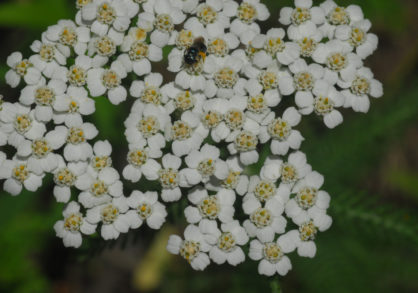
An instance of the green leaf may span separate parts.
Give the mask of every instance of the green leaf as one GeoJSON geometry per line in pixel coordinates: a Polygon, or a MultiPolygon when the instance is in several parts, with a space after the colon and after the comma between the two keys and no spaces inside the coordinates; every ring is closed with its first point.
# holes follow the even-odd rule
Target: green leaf
{"type": "Polygon", "coordinates": [[[418,173],[409,172],[403,171],[392,171],[388,176],[388,178],[393,187],[394,187],[398,189],[404,193],[410,195],[416,202],[418,199],[418,173]]]}
{"type": "Polygon", "coordinates": [[[52,1],[48,0],[33,0],[29,1],[9,1],[0,5],[0,26],[5,26],[14,28],[19,27],[35,29],[45,29],[46,27],[55,23],[61,19],[74,19],[75,11],[75,2],[71,5],[65,0],[56,0],[52,1]]]}

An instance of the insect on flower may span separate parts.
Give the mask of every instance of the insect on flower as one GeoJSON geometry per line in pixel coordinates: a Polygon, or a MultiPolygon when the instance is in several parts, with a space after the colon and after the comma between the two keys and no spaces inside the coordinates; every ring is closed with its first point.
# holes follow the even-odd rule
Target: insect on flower
{"type": "Polygon", "coordinates": [[[194,41],[192,45],[185,50],[184,57],[184,62],[188,65],[192,65],[196,64],[201,60],[205,61],[204,60],[208,54],[207,52],[207,48],[204,37],[197,37],[194,41]]]}

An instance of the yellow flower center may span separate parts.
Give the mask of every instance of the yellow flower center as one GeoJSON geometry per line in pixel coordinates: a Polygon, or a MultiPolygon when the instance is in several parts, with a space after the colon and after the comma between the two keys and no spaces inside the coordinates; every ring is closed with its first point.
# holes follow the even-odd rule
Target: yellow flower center
{"type": "Polygon", "coordinates": [[[302,224],[299,228],[299,235],[301,240],[304,241],[310,241],[314,240],[318,230],[315,226],[312,221],[309,221],[309,222],[302,224]]]}
{"type": "Polygon", "coordinates": [[[21,134],[28,132],[32,125],[32,118],[28,117],[30,116],[26,114],[22,114],[22,115],[17,116],[14,122],[14,127],[17,132],[21,134]]]}
{"type": "Polygon", "coordinates": [[[110,25],[114,22],[117,16],[116,13],[115,9],[107,2],[106,2],[102,4],[102,5],[98,7],[97,14],[97,19],[100,23],[110,25]]]}
{"type": "Polygon", "coordinates": [[[48,142],[44,139],[37,139],[32,142],[32,150],[34,155],[39,158],[43,158],[44,157],[51,152],[51,148],[49,146],[48,142]]]}
{"type": "Polygon", "coordinates": [[[117,218],[119,214],[119,209],[115,206],[112,204],[110,204],[102,208],[101,213],[101,217],[104,224],[112,224],[117,218]]]}
{"type": "Polygon", "coordinates": [[[274,183],[267,181],[260,181],[256,186],[254,190],[254,193],[257,198],[262,202],[264,202],[268,200],[274,195],[276,190],[276,185],[275,187],[274,183]]]}
{"type": "Polygon", "coordinates": [[[182,141],[187,139],[191,137],[192,133],[192,129],[190,125],[186,122],[179,120],[177,121],[175,121],[171,129],[172,131],[172,136],[173,140],[177,140],[182,141]]]}
{"type": "Polygon", "coordinates": [[[278,243],[271,242],[269,243],[265,243],[263,249],[263,254],[265,259],[267,260],[271,263],[276,263],[280,261],[284,254],[281,249],[277,244],[278,243]]]}
{"type": "Polygon", "coordinates": [[[69,46],[73,46],[77,41],[78,37],[76,31],[71,27],[64,27],[60,34],[60,35],[59,39],[61,44],[69,46]]]}
{"type": "Polygon", "coordinates": [[[86,140],[84,135],[84,131],[80,128],[75,127],[71,127],[68,132],[67,138],[67,142],[73,144],[77,144],[84,143],[86,140]]]}
{"type": "Polygon", "coordinates": [[[273,217],[271,213],[268,209],[264,208],[259,208],[251,214],[250,217],[251,222],[259,228],[263,228],[268,226],[272,223],[273,219],[273,217]]]}
{"type": "Polygon", "coordinates": [[[55,95],[54,90],[46,86],[42,86],[44,87],[37,88],[35,92],[35,100],[38,105],[48,106],[52,105],[55,100],[55,95]]]}
{"type": "Polygon", "coordinates": [[[68,187],[73,186],[77,178],[75,174],[70,170],[67,168],[61,168],[63,169],[59,169],[54,175],[54,180],[57,185],[62,186],[66,186],[68,187]]]}
{"type": "Polygon", "coordinates": [[[225,67],[221,69],[214,75],[215,84],[219,87],[222,88],[233,88],[238,80],[239,77],[237,73],[233,69],[228,67],[225,67]]]}
{"type": "Polygon", "coordinates": [[[67,78],[71,85],[75,86],[80,87],[86,84],[87,73],[86,72],[82,67],[76,65],[72,65],[69,69],[67,73],[67,78]]]}
{"type": "Polygon", "coordinates": [[[79,231],[83,221],[82,215],[79,213],[74,213],[65,218],[64,225],[64,229],[70,232],[75,232],[79,231]]]}
{"type": "Polygon", "coordinates": [[[363,77],[357,76],[352,83],[351,88],[350,88],[352,93],[355,95],[359,96],[366,95],[370,93],[370,84],[369,80],[363,77]]]}
{"type": "Polygon", "coordinates": [[[325,115],[331,112],[334,108],[334,102],[330,99],[327,97],[325,97],[319,96],[315,98],[314,103],[314,108],[315,112],[319,115],[325,115]]]}
{"type": "Polygon", "coordinates": [[[220,38],[216,38],[209,43],[208,48],[208,53],[211,54],[212,54],[218,57],[223,57],[227,55],[229,51],[229,49],[228,45],[225,40],[224,40],[220,38]]]}
{"type": "Polygon", "coordinates": [[[105,57],[108,57],[116,53],[116,46],[113,40],[106,36],[103,36],[95,41],[95,47],[98,54],[105,57]]]}
{"type": "Polygon", "coordinates": [[[191,241],[183,241],[180,248],[180,255],[189,262],[191,262],[200,252],[200,244],[199,242],[191,241]]]}
{"type": "Polygon", "coordinates": [[[250,24],[254,22],[257,17],[257,11],[255,7],[247,2],[242,2],[238,9],[237,15],[239,19],[243,22],[247,24],[250,24]]]}
{"type": "Polygon", "coordinates": [[[43,44],[41,47],[39,54],[42,60],[43,60],[46,62],[50,62],[54,59],[55,53],[55,47],[52,45],[43,44]]]}
{"type": "Polygon", "coordinates": [[[258,79],[264,90],[268,90],[277,88],[278,86],[278,78],[276,72],[264,71],[259,74],[258,79]]]}
{"type": "Polygon", "coordinates": [[[298,176],[296,168],[292,165],[288,163],[283,163],[281,167],[281,179],[283,183],[291,183],[296,181],[297,179],[298,181],[298,176]]]}
{"type": "Polygon", "coordinates": [[[218,240],[217,246],[219,246],[217,247],[223,251],[228,252],[229,252],[233,251],[236,247],[236,241],[232,233],[230,232],[226,232],[222,233],[218,240]]]}
{"type": "Polygon", "coordinates": [[[12,172],[12,177],[19,181],[23,183],[29,176],[29,171],[27,168],[26,164],[20,164],[15,167],[12,172]]]}
{"type": "Polygon", "coordinates": [[[295,198],[296,201],[301,208],[306,210],[307,209],[311,208],[316,202],[317,198],[317,189],[309,187],[304,187],[299,190],[295,198]]]}
{"type": "Polygon", "coordinates": [[[192,32],[188,30],[184,30],[184,29],[180,31],[176,39],[176,46],[181,49],[189,48],[193,43],[194,41],[194,36],[192,32]]]}
{"type": "Polygon", "coordinates": [[[178,171],[171,168],[167,168],[169,169],[160,169],[158,173],[159,173],[159,180],[161,184],[164,189],[173,189],[177,187],[179,182],[179,178],[178,171]]]}
{"type": "Polygon", "coordinates": [[[244,152],[253,150],[257,147],[258,141],[257,137],[255,135],[248,131],[243,131],[237,135],[235,139],[235,146],[238,151],[242,151],[244,152]]]}
{"type": "Polygon", "coordinates": [[[149,45],[141,41],[137,41],[132,44],[132,45],[129,52],[130,59],[134,61],[140,60],[144,58],[148,57],[149,51],[149,45]]]}
{"type": "Polygon", "coordinates": [[[148,156],[146,151],[142,149],[137,149],[133,150],[128,153],[127,159],[129,163],[130,164],[136,167],[139,167],[146,163],[148,156]]]}
{"type": "Polygon", "coordinates": [[[174,29],[174,24],[170,15],[166,14],[158,14],[154,22],[155,27],[160,31],[169,33],[173,31],[174,29]]]}
{"type": "Polygon", "coordinates": [[[205,4],[204,6],[203,4],[197,12],[197,16],[200,22],[205,25],[213,23],[217,20],[218,15],[216,11],[210,6],[205,4]]]}
{"type": "Polygon", "coordinates": [[[311,14],[309,9],[307,8],[296,7],[293,11],[292,15],[291,16],[291,20],[294,25],[299,25],[305,23],[306,21],[311,20],[311,14]]]}
{"type": "Polygon", "coordinates": [[[213,219],[211,220],[216,219],[220,210],[219,204],[216,196],[208,196],[208,197],[204,199],[199,203],[198,208],[202,216],[206,218],[213,219]]]}

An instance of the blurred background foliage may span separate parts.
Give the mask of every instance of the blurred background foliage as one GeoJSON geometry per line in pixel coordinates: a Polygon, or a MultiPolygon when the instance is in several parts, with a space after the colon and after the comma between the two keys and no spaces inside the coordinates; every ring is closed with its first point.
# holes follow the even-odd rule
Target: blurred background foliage
{"type": "MultiPolygon", "coordinates": [[[[317,237],[318,255],[313,259],[304,259],[292,254],[293,270],[284,278],[267,278],[258,276],[256,263],[249,260],[236,268],[212,265],[204,272],[193,272],[181,258],[168,255],[165,251],[165,244],[170,233],[182,231],[184,223],[181,214],[185,205],[184,201],[169,207],[171,224],[157,233],[142,228],[123,237],[117,242],[104,243],[96,236],[79,250],[65,249],[59,239],[55,238],[53,225],[61,216],[62,205],[55,204],[51,191],[51,178],[46,178],[43,188],[37,193],[24,192],[16,199],[2,192],[0,196],[0,292],[232,292],[351,292],[418,292],[418,73],[417,69],[418,57],[418,0],[336,0],[340,5],[359,4],[373,24],[373,32],[380,36],[379,50],[365,62],[385,85],[385,97],[373,101],[370,112],[366,115],[344,111],[345,124],[329,132],[315,116],[304,120],[300,128],[306,139],[302,147],[314,169],[325,175],[325,188],[333,196],[330,212],[334,220],[333,228],[317,237]]],[[[0,4],[0,92],[12,100],[18,99],[18,91],[9,89],[4,82],[4,75],[7,70],[5,60],[10,53],[17,50],[29,54],[28,46],[50,25],[63,18],[73,18],[75,11],[74,0],[3,0],[0,4]]],[[[99,139],[110,139],[116,151],[114,161],[119,171],[125,152],[122,123],[129,110],[128,105],[113,106],[104,99],[97,99],[97,111],[91,119],[101,131],[99,139]]],[[[292,4],[290,0],[264,0],[273,15],[262,26],[264,31],[276,25],[280,8],[292,4]]]]}

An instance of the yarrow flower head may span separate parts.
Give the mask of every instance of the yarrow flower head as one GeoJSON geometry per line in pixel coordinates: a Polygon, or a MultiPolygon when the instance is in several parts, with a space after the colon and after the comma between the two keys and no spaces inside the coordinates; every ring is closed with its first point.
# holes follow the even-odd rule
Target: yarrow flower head
{"type": "Polygon", "coordinates": [[[323,188],[324,177],[309,166],[307,156],[299,150],[304,139],[302,129],[304,117],[311,114],[320,118],[328,128],[334,128],[343,122],[344,107],[359,112],[368,112],[372,99],[383,96],[383,86],[363,63],[377,48],[378,38],[371,31],[371,22],[365,18],[359,6],[342,7],[329,0],[316,7],[311,0],[294,0],[294,7],[283,7],[275,17],[282,26],[262,30],[259,23],[270,18],[269,8],[259,0],[184,0],[76,0],[77,13],[74,20],[61,20],[47,29],[31,46],[32,54],[28,56],[13,51],[7,59],[6,84],[21,91],[16,99],[0,96],[0,146],[8,146],[0,154],[0,176],[5,191],[15,196],[25,189],[34,192],[40,188],[45,176],[53,178],[53,195],[57,202],[64,203],[63,218],[54,224],[54,230],[66,247],[78,247],[97,231],[104,240],[116,239],[134,229],[160,229],[168,218],[169,205],[178,201],[188,225],[182,236],[170,235],[166,250],[182,257],[196,270],[203,270],[211,263],[236,266],[250,259],[258,262],[258,273],[264,275],[286,275],[292,267],[289,254],[295,250],[300,257],[314,257],[318,248],[314,240],[333,223],[328,213],[331,197],[323,188]],[[126,149],[119,142],[104,141],[102,131],[95,122],[95,110],[112,107],[103,118],[114,133],[123,133],[127,143],[126,149]],[[126,109],[124,125],[116,125],[112,117],[118,117],[126,109]]]}

